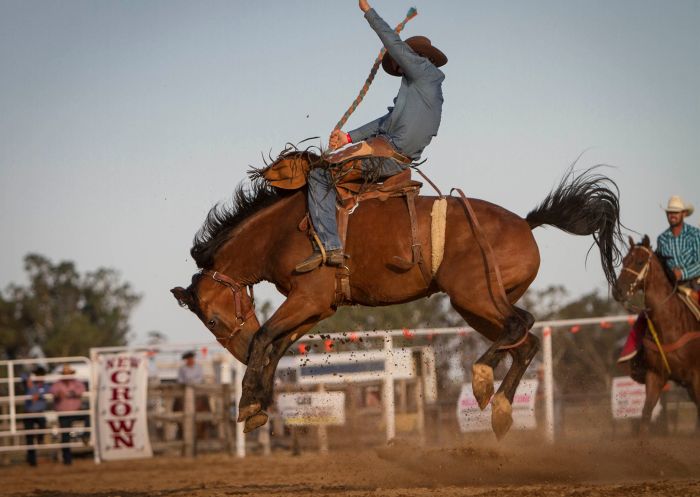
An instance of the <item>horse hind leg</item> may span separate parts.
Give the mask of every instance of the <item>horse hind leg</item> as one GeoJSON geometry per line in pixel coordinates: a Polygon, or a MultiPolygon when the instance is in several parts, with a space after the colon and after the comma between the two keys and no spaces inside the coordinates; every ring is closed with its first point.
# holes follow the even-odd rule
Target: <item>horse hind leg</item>
{"type": "Polygon", "coordinates": [[[519,321],[518,318],[506,319],[506,326],[498,324],[459,305],[453,298],[451,302],[454,309],[478,332],[493,342],[487,350],[475,363],[472,367],[472,387],[473,393],[481,409],[485,409],[494,394],[494,378],[493,371],[506,355],[506,351],[503,347],[515,342],[522,337],[522,332],[514,328],[519,321]]]}
{"type": "Polygon", "coordinates": [[[513,363],[492,400],[492,428],[494,432],[499,440],[508,432],[513,423],[512,416],[512,404],[515,393],[522,377],[534,357],[539,349],[539,339],[530,332],[526,332],[525,340],[518,346],[509,350],[513,360],[513,363]]]}
{"type": "MultiPolygon", "coordinates": [[[[493,377],[493,370],[503,359],[514,344],[521,346],[527,342],[526,334],[534,322],[532,315],[521,309],[515,308],[518,315],[506,318],[502,332],[489,348],[476,362],[472,367],[473,378],[472,382],[473,392],[481,409],[485,409],[494,394],[493,377]]],[[[513,355],[514,362],[509,373],[518,365],[519,360],[513,355]]],[[[524,365],[523,372],[528,366],[524,365]]]]}

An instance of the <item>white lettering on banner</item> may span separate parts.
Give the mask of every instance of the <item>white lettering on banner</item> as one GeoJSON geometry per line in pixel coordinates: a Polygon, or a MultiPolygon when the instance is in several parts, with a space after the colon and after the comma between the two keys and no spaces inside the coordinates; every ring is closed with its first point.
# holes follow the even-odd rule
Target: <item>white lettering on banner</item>
{"type": "MultiPolygon", "coordinates": [[[[472,383],[463,385],[457,406],[457,417],[461,432],[491,431],[491,403],[482,412],[472,392],[472,383]]],[[[513,429],[536,429],[535,403],[538,384],[538,380],[522,380],[517,388],[512,405],[513,429]]],[[[501,381],[494,383],[495,390],[499,388],[501,381]]]]}
{"type": "Polygon", "coordinates": [[[303,393],[283,393],[278,395],[276,403],[277,408],[286,424],[291,425],[345,425],[345,392],[305,392],[303,393]]]}
{"type": "MultiPolygon", "coordinates": [[[[646,396],[645,386],[638,383],[629,377],[618,377],[613,378],[611,392],[611,402],[612,414],[614,419],[634,419],[642,417],[642,412],[646,396]]],[[[652,411],[652,419],[655,419],[659,414],[661,410],[661,406],[658,402],[652,411]]]]}
{"type": "Polygon", "coordinates": [[[99,374],[98,378],[97,419],[98,448],[101,459],[106,460],[153,457],[149,439],[146,414],[147,386],[148,372],[145,354],[130,354],[101,355],[98,360],[99,374]]]}

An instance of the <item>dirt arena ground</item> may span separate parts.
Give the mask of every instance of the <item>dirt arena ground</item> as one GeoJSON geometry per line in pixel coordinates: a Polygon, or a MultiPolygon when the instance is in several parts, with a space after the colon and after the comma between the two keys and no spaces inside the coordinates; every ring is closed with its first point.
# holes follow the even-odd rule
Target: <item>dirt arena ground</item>
{"type": "Polygon", "coordinates": [[[353,496],[425,497],[437,495],[451,497],[482,496],[556,497],[565,496],[631,497],[650,496],[700,496],[700,438],[659,438],[643,444],[635,441],[546,446],[539,443],[509,442],[461,443],[449,448],[423,448],[404,442],[381,448],[334,452],[324,456],[309,452],[296,457],[282,450],[268,457],[250,456],[241,460],[231,456],[205,455],[190,460],[176,457],[159,457],[153,459],[95,464],[90,460],[77,460],[71,468],[47,461],[35,469],[17,464],[0,468],[1,495],[7,496],[58,497],[62,496],[133,497],[160,496],[249,496],[296,497],[353,496]]]}

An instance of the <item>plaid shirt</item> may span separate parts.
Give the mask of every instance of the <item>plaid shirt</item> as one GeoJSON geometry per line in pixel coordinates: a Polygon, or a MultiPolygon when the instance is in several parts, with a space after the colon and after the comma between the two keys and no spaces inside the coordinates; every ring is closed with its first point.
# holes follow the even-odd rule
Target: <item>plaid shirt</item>
{"type": "Polygon", "coordinates": [[[700,277],[700,229],[699,229],[684,222],[680,235],[676,237],[672,233],[670,228],[665,231],[658,237],[657,242],[658,251],[664,256],[668,258],[667,263],[670,268],[680,268],[682,272],[682,280],[694,279],[700,277]]]}

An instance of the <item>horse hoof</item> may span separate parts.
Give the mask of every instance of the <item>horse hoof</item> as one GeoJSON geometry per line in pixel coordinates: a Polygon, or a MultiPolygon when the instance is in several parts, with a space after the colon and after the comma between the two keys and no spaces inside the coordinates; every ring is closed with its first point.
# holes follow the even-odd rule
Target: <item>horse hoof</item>
{"type": "Polygon", "coordinates": [[[472,366],[472,385],[473,393],[478,403],[481,410],[485,409],[494,393],[494,387],[493,382],[494,380],[493,369],[487,365],[477,363],[472,366]]]}
{"type": "Polygon", "coordinates": [[[248,433],[253,431],[258,428],[266,424],[268,419],[268,415],[263,411],[259,411],[250,417],[245,420],[244,433],[248,433]]]}
{"type": "Polygon", "coordinates": [[[501,440],[509,430],[513,423],[512,414],[512,408],[511,404],[502,392],[498,392],[493,398],[492,403],[492,428],[498,440],[501,440]]]}
{"type": "Polygon", "coordinates": [[[259,412],[262,411],[262,407],[260,403],[256,402],[246,406],[241,406],[238,417],[238,422],[242,422],[259,412]]]}

